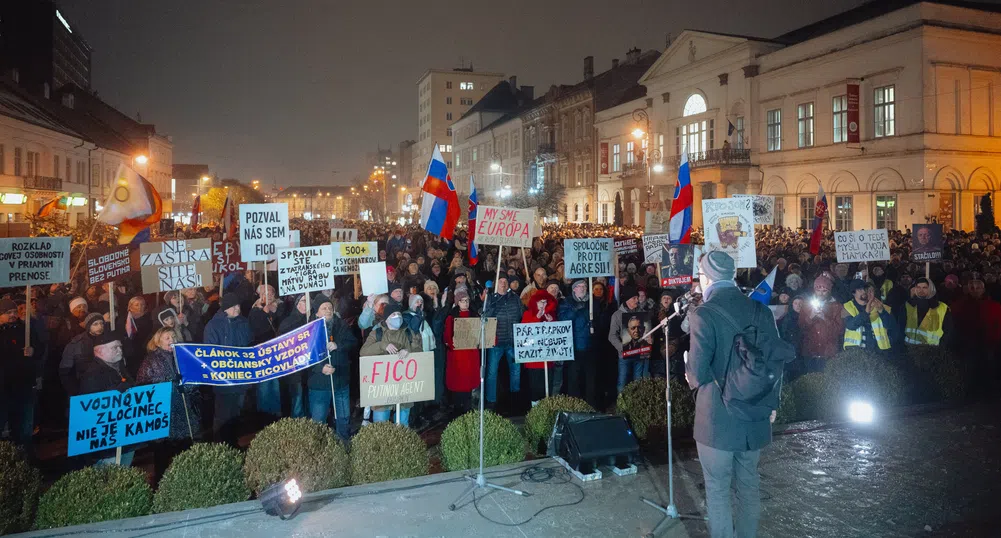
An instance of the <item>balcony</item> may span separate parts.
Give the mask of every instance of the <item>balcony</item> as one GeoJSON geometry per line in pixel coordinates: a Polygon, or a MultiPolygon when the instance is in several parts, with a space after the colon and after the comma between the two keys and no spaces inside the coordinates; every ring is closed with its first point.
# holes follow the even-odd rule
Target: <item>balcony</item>
{"type": "Polygon", "coordinates": [[[23,188],[26,190],[35,190],[58,191],[63,190],[63,182],[62,178],[41,176],[22,176],[23,184],[23,188]]]}
{"type": "Polygon", "coordinates": [[[645,177],[647,174],[647,169],[645,161],[635,161],[637,162],[625,163],[622,168],[621,177],[626,178],[640,176],[645,177]]]}
{"type": "Polygon", "coordinates": [[[555,161],[557,157],[556,146],[554,143],[547,143],[538,145],[537,154],[537,159],[540,161],[555,161]]]}
{"type": "MultiPolygon", "coordinates": [[[[728,148],[724,149],[712,149],[705,151],[688,153],[688,159],[690,168],[695,169],[699,168],[733,166],[750,166],[751,162],[750,155],[750,149],[743,149],[728,148]]],[[[665,159],[665,163],[677,168],[680,163],[680,156],[674,156],[665,159]]]]}

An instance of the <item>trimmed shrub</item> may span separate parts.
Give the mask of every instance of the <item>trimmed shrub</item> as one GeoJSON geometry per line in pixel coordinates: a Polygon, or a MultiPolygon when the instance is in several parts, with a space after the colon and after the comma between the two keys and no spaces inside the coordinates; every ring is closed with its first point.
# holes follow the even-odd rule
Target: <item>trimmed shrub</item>
{"type": "Polygon", "coordinates": [[[349,456],[343,444],[327,426],[306,418],[284,418],[262,429],[252,441],[247,451],[244,469],[247,485],[257,494],[272,484],[294,477],[303,493],[312,492],[344,486],[349,483],[349,456]]]}
{"type": "Polygon", "coordinates": [[[65,475],[58,480],[41,497],[35,522],[35,529],[45,529],[143,516],[151,512],[153,491],[146,481],[146,475],[141,469],[114,465],[100,465],[85,468],[65,475]]]}
{"type": "MultiPolygon", "coordinates": [[[[642,378],[629,383],[618,396],[616,404],[616,412],[625,416],[629,421],[635,434],[641,439],[665,433],[666,424],[665,383],[664,378],[642,378]]],[[[672,415],[672,428],[679,429],[691,427],[694,423],[695,404],[690,389],[677,381],[671,379],[672,415]]]]}
{"type": "Polygon", "coordinates": [[[966,369],[955,354],[940,346],[920,345],[907,345],[907,356],[916,374],[915,400],[922,402],[933,400],[944,400],[961,399],[967,395],[968,387],[966,369]]]}
{"type": "Polygon", "coordinates": [[[408,478],[427,475],[429,471],[429,462],[428,447],[416,432],[408,427],[390,422],[381,422],[366,426],[352,439],[351,466],[351,474],[352,484],[363,484],[408,478]]]}
{"type": "MultiPolygon", "coordinates": [[[[479,411],[470,411],[450,422],[440,437],[440,445],[443,466],[448,471],[456,471],[479,467],[479,411]]],[[[491,411],[486,411],[484,415],[484,466],[489,467],[523,461],[525,457],[525,440],[516,426],[509,420],[491,411]]]]}
{"type": "Polygon", "coordinates": [[[525,418],[525,432],[529,445],[529,449],[538,454],[542,454],[546,452],[544,444],[549,438],[555,423],[556,414],[560,411],[591,413],[596,411],[582,399],[563,395],[555,395],[541,400],[528,413],[525,418]]]}
{"type": "Polygon", "coordinates": [[[249,499],[251,492],[246,483],[243,471],[244,456],[240,451],[222,443],[198,443],[174,457],[159,484],[153,500],[153,512],[158,513],[208,507],[224,504],[239,502],[249,499]]]}
{"type": "Polygon", "coordinates": [[[795,394],[790,383],[784,383],[781,391],[779,408],[777,410],[775,424],[784,424],[794,422],[798,420],[797,409],[795,394]]]}
{"type": "Polygon", "coordinates": [[[870,401],[877,407],[887,408],[903,403],[907,384],[902,371],[891,363],[889,359],[858,349],[847,349],[828,361],[824,376],[826,380],[830,408],[827,416],[840,416],[844,414],[844,408],[852,399],[864,399],[870,401]]]}
{"type": "Polygon", "coordinates": [[[827,383],[823,373],[815,372],[803,375],[788,385],[796,406],[797,420],[812,420],[827,417],[831,406],[828,402],[827,383]]]}
{"type": "Polygon", "coordinates": [[[0,441],[0,535],[14,533],[29,530],[34,519],[38,501],[40,485],[40,473],[29,465],[20,449],[8,441],[0,441]]]}

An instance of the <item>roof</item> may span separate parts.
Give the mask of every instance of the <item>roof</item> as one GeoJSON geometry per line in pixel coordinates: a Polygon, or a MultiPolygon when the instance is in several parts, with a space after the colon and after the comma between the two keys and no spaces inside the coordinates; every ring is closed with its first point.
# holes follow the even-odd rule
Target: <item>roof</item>
{"type": "Polygon", "coordinates": [[[342,196],[350,194],[350,187],[346,186],[289,186],[278,191],[275,195],[277,197],[286,197],[295,195],[301,197],[316,197],[321,193],[330,193],[330,196],[342,196]]]}
{"type": "Polygon", "coordinates": [[[507,79],[498,83],[492,88],[468,110],[462,115],[460,119],[466,118],[477,112],[502,112],[506,113],[517,109],[526,103],[527,99],[521,89],[513,88],[511,84],[507,79]]]}
{"type": "Polygon", "coordinates": [[[0,114],[44,128],[79,138],[84,138],[81,134],[75,131],[54,115],[48,112],[45,108],[34,103],[33,99],[14,83],[4,78],[0,80],[0,114]]]}
{"type": "MultiPolygon", "coordinates": [[[[639,80],[661,55],[660,51],[650,50],[640,53],[636,60],[623,62],[617,66],[595,76],[593,80],[594,104],[594,111],[597,112],[646,95],[646,88],[638,84],[639,80]]],[[[591,81],[585,81],[581,84],[585,84],[591,81]]]]}

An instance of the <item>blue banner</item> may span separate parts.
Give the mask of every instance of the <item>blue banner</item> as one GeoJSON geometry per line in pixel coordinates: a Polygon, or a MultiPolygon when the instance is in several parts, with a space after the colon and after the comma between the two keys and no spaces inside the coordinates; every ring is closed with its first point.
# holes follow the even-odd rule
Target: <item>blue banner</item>
{"type": "Polygon", "coordinates": [[[157,384],[134,387],[124,392],[110,391],[75,396],[70,399],[69,431],[67,453],[71,456],[150,441],[166,437],[169,433],[172,383],[166,382],[157,384]]]}
{"type": "Polygon", "coordinates": [[[328,358],[326,328],[323,319],[317,319],[299,328],[254,347],[237,347],[203,344],[175,344],[174,350],[178,368],[183,384],[218,385],[234,385],[253,384],[281,377],[307,368],[328,358]]]}

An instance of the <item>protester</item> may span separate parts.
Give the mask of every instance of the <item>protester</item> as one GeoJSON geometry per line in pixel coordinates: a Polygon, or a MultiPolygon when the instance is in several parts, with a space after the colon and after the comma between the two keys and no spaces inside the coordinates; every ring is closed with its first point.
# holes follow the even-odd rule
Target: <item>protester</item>
{"type": "MultiPolygon", "coordinates": [[[[241,308],[237,294],[227,294],[221,300],[220,309],[205,327],[204,344],[237,347],[248,347],[252,341],[249,323],[246,318],[240,315],[241,308]]],[[[235,444],[236,429],[242,410],[249,385],[227,385],[214,387],[215,407],[214,405],[213,431],[217,440],[235,444]]]]}
{"type": "Polygon", "coordinates": [[[495,346],[488,351],[487,374],[485,384],[485,400],[487,408],[494,409],[497,403],[497,395],[498,373],[500,363],[506,356],[509,373],[509,388],[512,395],[519,393],[521,386],[521,365],[515,362],[513,328],[513,324],[521,322],[523,307],[521,300],[516,293],[508,288],[508,280],[502,273],[495,284],[496,291],[490,294],[485,306],[486,316],[497,318],[496,339],[495,346]]]}
{"type": "MultiPolygon", "coordinates": [[[[555,321],[557,305],[555,297],[544,289],[539,289],[532,294],[527,307],[522,316],[521,323],[538,323],[555,321]]],[[[549,362],[529,362],[524,364],[528,377],[530,388],[531,404],[534,408],[547,394],[547,388],[545,384],[546,373],[543,369],[551,367],[549,362]]]]}
{"type": "Polygon", "coordinates": [[[1001,304],[986,295],[984,282],[978,278],[972,278],[966,283],[965,294],[952,305],[952,309],[957,333],[956,346],[962,358],[969,363],[973,373],[972,378],[976,391],[986,391],[990,384],[998,381],[1001,367],[996,360],[1001,342],[1001,304]]]}
{"type": "MultiPolygon", "coordinates": [[[[121,339],[113,333],[108,332],[103,334],[94,342],[93,356],[88,367],[83,369],[84,373],[80,383],[80,394],[88,394],[109,391],[123,392],[135,385],[134,379],[123,362],[123,345],[121,339]]],[[[115,450],[106,450],[91,454],[91,458],[97,458],[97,465],[108,465],[116,463],[115,450]]],[[[135,447],[131,446],[122,447],[120,462],[122,466],[130,466],[134,455],[135,447]]]]}
{"type": "Polygon", "coordinates": [[[899,309],[895,314],[899,323],[904,327],[904,339],[907,344],[917,344],[950,347],[954,333],[952,316],[948,306],[935,298],[936,290],[934,285],[926,278],[922,277],[916,280],[911,292],[911,297],[907,300],[903,309],[899,309]]]}
{"type": "Polygon", "coordinates": [[[799,322],[802,338],[802,354],[799,371],[804,373],[824,371],[826,361],[835,355],[843,348],[844,332],[841,315],[843,307],[831,294],[834,286],[834,279],[824,272],[815,278],[814,285],[814,294],[804,304],[805,311],[799,315],[799,322]]]}
{"type": "Polygon", "coordinates": [[[889,353],[896,338],[897,329],[895,320],[884,305],[876,296],[875,288],[870,284],[858,278],[850,282],[849,291],[852,295],[853,299],[843,304],[842,319],[845,328],[843,348],[847,349],[851,347],[857,347],[873,352],[885,355],[889,353]]]}
{"type": "Polygon", "coordinates": [[[350,438],[350,387],[349,383],[351,370],[349,357],[355,352],[358,346],[358,340],[348,326],[334,311],[333,305],[329,299],[321,293],[313,301],[314,316],[318,319],[323,319],[327,335],[326,347],[330,357],[330,361],[318,363],[309,369],[307,378],[310,416],[313,420],[324,424],[328,423],[332,404],[334,409],[336,432],[346,443],[350,438]]]}
{"type": "MultiPolygon", "coordinates": [[[[0,361],[0,388],[3,392],[0,396],[0,433],[9,425],[12,442],[29,449],[34,426],[34,411],[37,391],[41,389],[42,367],[42,355],[25,341],[26,334],[24,321],[19,318],[17,304],[9,299],[2,299],[0,303],[0,339],[3,343],[3,357],[0,361]]],[[[30,338],[34,342],[38,342],[38,334],[32,329],[30,338]]]]}
{"type": "MultiPolygon", "coordinates": [[[[251,345],[257,345],[268,341],[278,336],[278,327],[284,314],[284,309],[276,299],[274,287],[263,284],[257,287],[258,297],[252,305],[248,317],[251,334],[251,345]]],[[[281,384],[279,379],[270,379],[257,384],[257,407],[258,411],[272,417],[280,417],[282,413],[280,388],[281,384]]]]}
{"type": "Polygon", "coordinates": [[[567,379],[568,395],[576,397],[582,397],[593,407],[597,407],[595,384],[597,373],[595,365],[596,360],[592,348],[592,314],[588,292],[588,281],[584,279],[578,279],[573,282],[570,295],[559,304],[558,317],[559,321],[572,321],[572,327],[574,350],[574,358],[567,367],[567,379]]]}
{"type": "MultiPolygon", "coordinates": [[[[620,298],[622,302],[611,318],[608,340],[616,350],[618,355],[618,379],[616,387],[617,392],[621,393],[625,386],[630,382],[647,376],[649,361],[643,358],[634,358],[624,357],[624,345],[627,341],[623,339],[622,331],[623,325],[623,314],[641,312],[638,290],[633,287],[625,287],[620,292],[620,298]]],[[[643,331],[643,324],[640,322],[640,336],[643,331]]],[[[652,338],[648,337],[647,342],[652,345],[652,338]]],[[[637,338],[630,335],[628,340],[634,340],[637,338]]]]}
{"type": "MultiPolygon", "coordinates": [[[[400,359],[406,359],[410,352],[422,352],[422,342],[421,335],[412,331],[406,326],[401,312],[398,306],[389,304],[385,309],[386,319],[373,328],[360,350],[360,356],[379,356],[397,354],[400,359]]],[[[372,422],[383,422],[388,421],[393,410],[391,406],[378,406],[372,408],[372,422]]],[[[396,422],[405,425],[409,425],[409,415],[412,404],[399,404],[399,415],[396,422]]]]}
{"type": "Polygon", "coordinates": [[[471,302],[467,291],[463,289],[455,292],[455,305],[445,320],[444,343],[447,350],[447,361],[445,371],[445,384],[450,393],[457,413],[462,414],[472,408],[472,392],[478,388],[480,375],[481,350],[477,348],[460,350],[455,348],[455,319],[460,318],[468,318],[478,316],[475,311],[470,310],[471,302]]]}
{"type": "Polygon", "coordinates": [[[103,316],[95,312],[87,315],[84,321],[86,331],[77,335],[64,347],[61,359],[59,363],[59,375],[66,393],[70,396],[79,394],[80,382],[85,373],[84,371],[93,356],[93,349],[96,339],[102,335],[105,330],[105,324],[103,316]]]}

